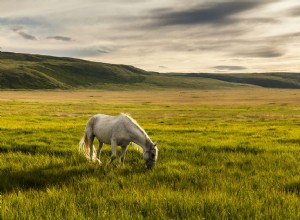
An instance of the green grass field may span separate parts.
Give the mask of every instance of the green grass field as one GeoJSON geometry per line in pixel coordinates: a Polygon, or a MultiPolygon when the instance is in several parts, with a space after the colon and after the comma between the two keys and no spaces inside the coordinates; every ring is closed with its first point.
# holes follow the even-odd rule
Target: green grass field
{"type": "MultiPolygon", "coordinates": [[[[179,91],[171,90],[134,92],[130,91],[115,92],[101,91],[54,91],[50,92],[28,91],[0,91],[0,203],[2,219],[300,219],[300,90],[247,90],[209,91],[185,90],[179,91]],[[128,149],[124,168],[117,163],[113,166],[107,167],[91,163],[78,153],[78,143],[83,134],[86,121],[95,113],[118,114],[122,112],[130,113],[146,131],[153,141],[158,141],[159,155],[157,165],[151,172],[146,170],[140,151],[133,144],[128,149]]],[[[102,155],[102,162],[108,162],[110,155],[110,146],[105,145],[102,155]]]]}

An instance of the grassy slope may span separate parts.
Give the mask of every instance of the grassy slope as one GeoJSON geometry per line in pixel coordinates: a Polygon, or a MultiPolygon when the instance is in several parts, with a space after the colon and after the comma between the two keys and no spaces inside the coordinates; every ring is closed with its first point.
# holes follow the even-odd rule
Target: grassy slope
{"type": "Polygon", "coordinates": [[[112,65],[108,64],[91,62],[68,58],[59,58],[47,56],[9,53],[2,53],[0,55],[0,67],[1,87],[4,88],[21,89],[26,88],[38,89],[59,88],[88,87],[105,83],[129,83],[141,82],[144,80],[146,72],[142,70],[125,68],[121,65],[112,65]]]}
{"type": "Polygon", "coordinates": [[[208,74],[204,73],[194,74],[185,74],[185,76],[192,77],[201,77],[220,80],[226,82],[238,83],[258,86],[268,88],[281,88],[300,89],[300,73],[281,73],[277,72],[279,73],[271,73],[237,74],[208,74]]]}
{"type": "Polygon", "coordinates": [[[145,71],[131,66],[123,65],[118,65],[87,61],[78,59],[68,58],[61,58],[49,56],[24,54],[4,52],[0,52],[0,89],[58,89],[81,88],[127,89],[174,88],[187,88],[210,89],[230,88],[256,86],[274,88],[300,88],[300,74],[294,73],[245,74],[228,74],[224,75],[216,74],[163,74],[145,71]]]}

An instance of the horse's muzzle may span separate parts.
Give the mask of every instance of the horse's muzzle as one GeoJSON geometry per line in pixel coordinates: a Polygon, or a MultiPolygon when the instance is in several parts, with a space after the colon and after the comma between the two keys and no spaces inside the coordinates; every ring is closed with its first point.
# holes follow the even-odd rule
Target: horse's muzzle
{"type": "Polygon", "coordinates": [[[146,161],[146,165],[147,169],[151,169],[156,165],[156,161],[151,160],[147,160],[149,161],[146,161]]]}

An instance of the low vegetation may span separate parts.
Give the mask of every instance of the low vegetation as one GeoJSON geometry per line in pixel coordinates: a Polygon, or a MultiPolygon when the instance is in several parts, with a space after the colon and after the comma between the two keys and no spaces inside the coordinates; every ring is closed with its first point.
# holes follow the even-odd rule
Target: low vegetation
{"type": "MultiPolygon", "coordinates": [[[[241,90],[231,91],[165,90],[167,91],[112,92],[104,91],[0,92],[0,199],[1,215],[3,219],[300,219],[300,213],[300,92],[296,90],[241,90]],[[146,171],[141,153],[135,145],[131,145],[127,153],[126,163],[123,168],[118,165],[107,167],[91,163],[78,153],[78,143],[83,134],[86,121],[95,113],[117,114],[121,112],[130,113],[148,133],[154,141],[158,141],[159,155],[157,166],[151,171],[146,171]]],[[[108,162],[110,155],[110,147],[106,145],[103,151],[103,162],[108,162]]]]}

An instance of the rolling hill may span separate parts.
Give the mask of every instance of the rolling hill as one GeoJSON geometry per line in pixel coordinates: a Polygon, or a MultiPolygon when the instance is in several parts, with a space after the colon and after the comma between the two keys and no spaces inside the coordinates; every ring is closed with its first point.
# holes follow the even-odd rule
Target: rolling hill
{"type": "Polygon", "coordinates": [[[192,77],[197,77],[214,79],[223,81],[227,82],[245,84],[258,86],[268,88],[281,88],[300,89],[300,73],[277,72],[272,72],[274,73],[263,73],[241,74],[211,74],[203,73],[185,74],[185,76],[192,77]]]}
{"type": "Polygon", "coordinates": [[[300,89],[300,73],[275,73],[253,74],[220,74],[198,73],[181,74],[179,73],[170,73],[166,74],[154,72],[145,71],[132,66],[94,62],[71,58],[67,58],[39,55],[4,52],[0,52],[0,89],[69,89],[78,88],[101,89],[139,89],[162,88],[184,88],[213,89],[247,87],[287,88],[300,89]]]}

